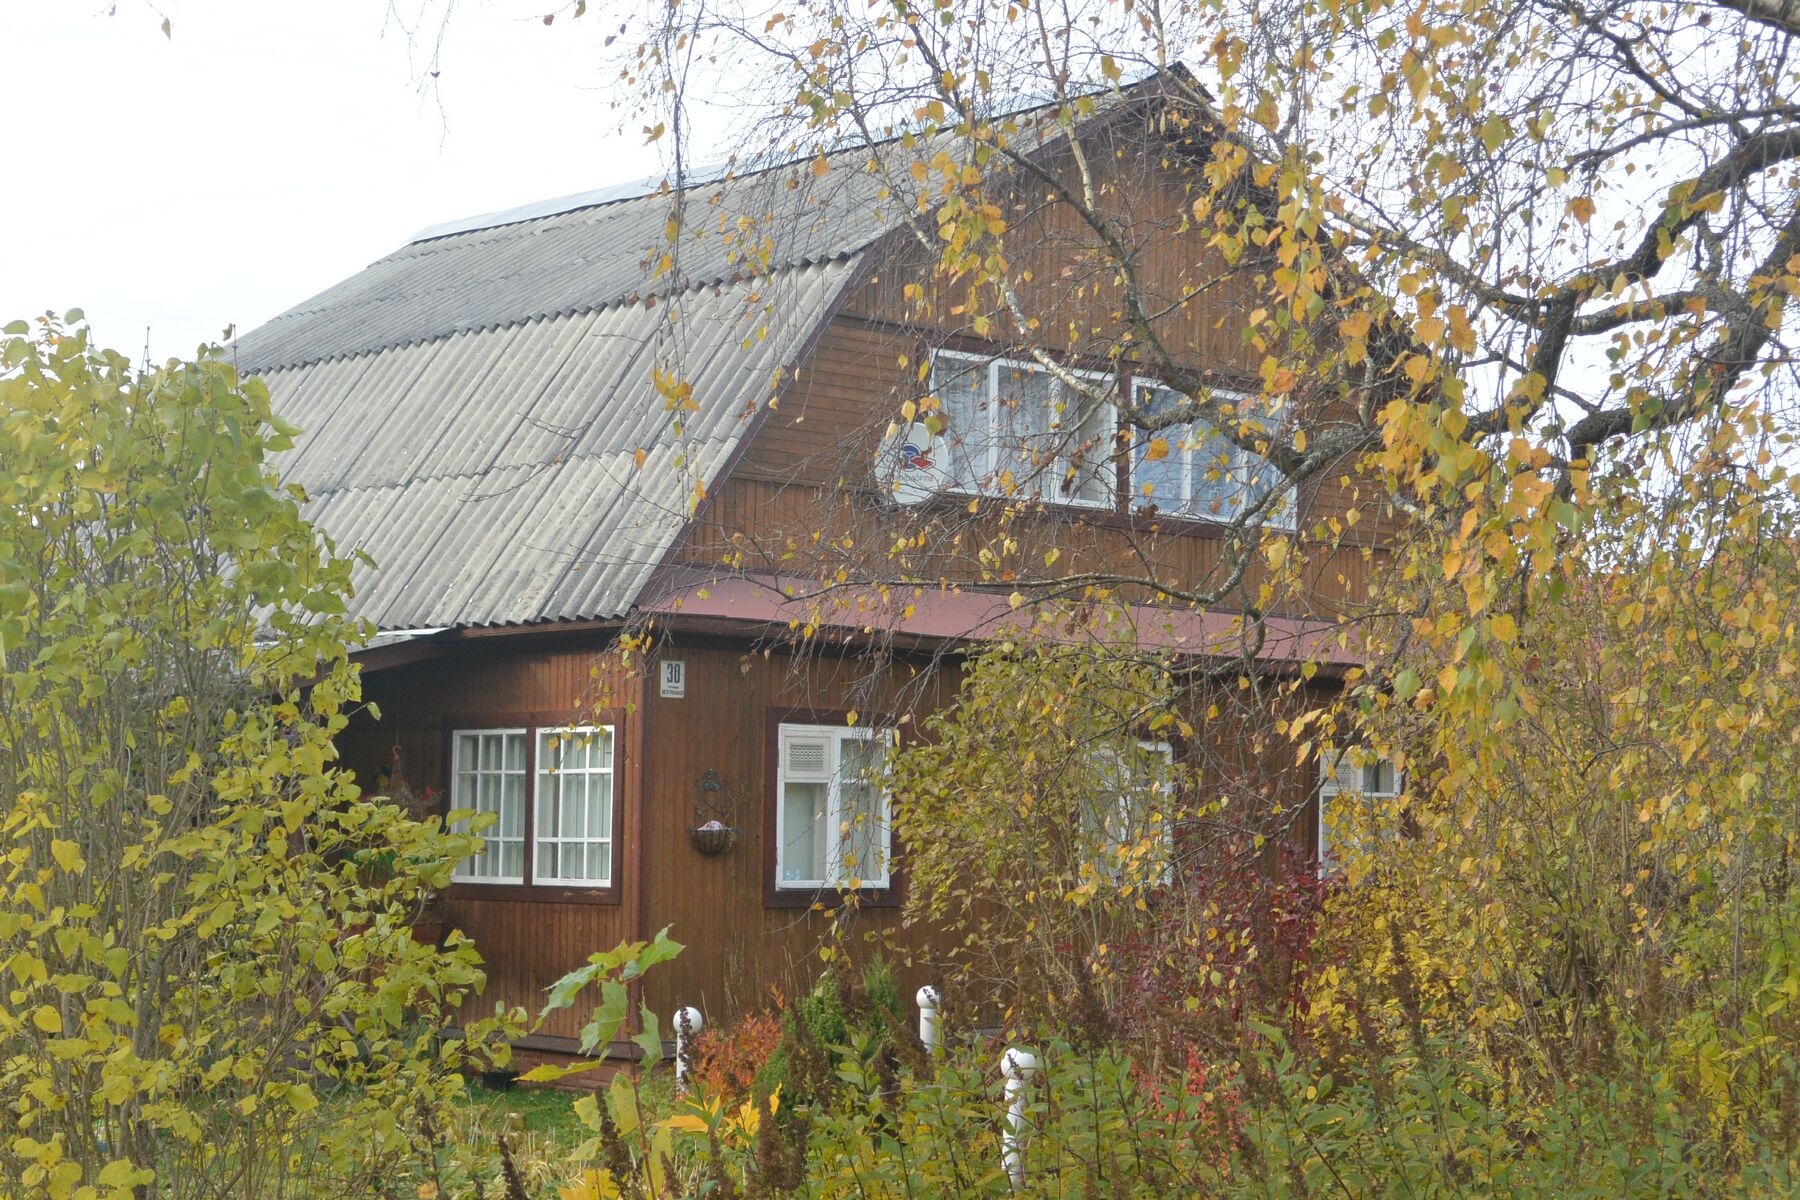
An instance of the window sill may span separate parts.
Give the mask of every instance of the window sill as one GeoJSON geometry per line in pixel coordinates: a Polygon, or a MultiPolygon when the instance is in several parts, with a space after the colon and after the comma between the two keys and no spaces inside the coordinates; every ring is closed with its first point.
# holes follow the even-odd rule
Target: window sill
{"type": "Polygon", "coordinates": [[[451,900],[502,900],[525,903],[549,903],[615,905],[620,904],[620,892],[616,884],[603,887],[556,884],[509,884],[452,882],[447,894],[451,900]]]}
{"type": "Polygon", "coordinates": [[[1114,494],[1099,499],[1074,496],[1046,496],[1024,491],[1007,492],[1003,490],[970,488],[950,483],[938,494],[948,498],[973,498],[1004,503],[1041,504],[1054,507],[1098,511],[1116,511],[1118,502],[1114,494]]]}
{"type": "Polygon", "coordinates": [[[859,907],[870,908],[897,908],[903,900],[896,886],[847,890],[827,887],[815,889],[780,887],[770,884],[765,886],[764,906],[773,909],[794,909],[811,908],[817,905],[831,911],[853,902],[859,907]]]}
{"type": "MultiPolygon", "coordinates": [[[[1129,502],[1130,515],[1151,519],[1169,520],[1224,529],[1231,525],[1235,517],[1228,513],[1195,512],[1180,508],[1165,508],[1147,499],[1137,498],[1129,502]]],[[[1295,533],[1297,521],[1290,508],[1290,513],[1283,519],[1274,520],[1266,519],[1250,523],[1247,527],[1264,529],[1276,532],[1295,533]]]]}

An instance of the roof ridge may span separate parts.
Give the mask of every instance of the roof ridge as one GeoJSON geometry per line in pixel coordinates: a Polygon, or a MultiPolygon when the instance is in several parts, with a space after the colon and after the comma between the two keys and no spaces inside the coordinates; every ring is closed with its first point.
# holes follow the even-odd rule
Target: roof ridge
{"type": "MultiPolygon", "coordinates": [[[[715,183],[739,183],[811,161],[815,156],[835,157],[898,143],[921,130],[907,127],[880,138],[845,137],[839,144],[770,156],[774,160],[758,165],[753,157],[741,172],[737,156],[706,162],[686,172],[654,174],[635,179],[440,222],[421,229],[400,249],[430,241],[621,204],[655,195],[684,192],[715,183]]],[[[1018,96],[1019,106],[996,111],[984,119],[1014,118],[1062,104],[1061,97],[1033,98],[1018,96]]],[[[1097,88],[1090,94],[1124,93],[1158,76],[1153,67],[1128,80],[1097,88]]]]}

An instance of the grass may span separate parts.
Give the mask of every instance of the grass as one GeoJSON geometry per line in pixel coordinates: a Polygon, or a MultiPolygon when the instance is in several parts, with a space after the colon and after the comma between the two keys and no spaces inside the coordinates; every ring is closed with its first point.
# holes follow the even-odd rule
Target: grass
{"type": "Polygon", "coordinates": [[[575,1114],[573,1104],[580,1094],[569,1090],[539,1086],[519,1085],[505,1089],[494,1089],[477,1082],[470,1086],[464,1112],[479,1124],[488,1124],[541,1138],[551,1145],[571,1149],[590,1136],[575,1114]]]}
{"type": "MultiPolygon", "coordinates": [[[[435,1179],[421,1173],[417,1195],[442,1200],[470,1200],[479,1195],[497,1200],[504,1194],[499,1146],[505,1136],[514,1162],[533,1200],[556,1200],[558,1189],[569,1184],[582,1170],[575,1151],[594,1135],[581,1122],[573,1107],[584,1092],[528,1085],[497,1089],[472,1081],[464,1101],[443,1113],[440,1128],[442,1147],[438,1154],[435,1179]]],[[[667,1070],[653,1074],[640,1089],[646,1117],[653,1122],[670,1112],[674,1106],[673,1083],[667,1070]]]]}

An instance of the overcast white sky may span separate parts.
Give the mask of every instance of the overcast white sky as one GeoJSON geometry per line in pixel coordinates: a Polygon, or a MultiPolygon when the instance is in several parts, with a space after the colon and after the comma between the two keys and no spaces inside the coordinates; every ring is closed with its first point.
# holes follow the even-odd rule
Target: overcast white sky
{"type": "Polygon", "coordinates": [[[596,48],[600,33],[595,22],[541,24],[551,0],[460,0],[449,28],[436,100],[420,93],[418,52],[387,17],[387,0],[161,0],[118,0],[117,15],[106,16],[107,0],[0,0],[0,106],[11,134],[0,200],[0,324],[49,309],[84,308],[98,340],[136,355],[149,343],[154,359],[187,354],[231,323],[246,330],[388,253],[428,224],[649,175],[662,165],[638,135],[621,136],[596,48]],[[171,40],[158,31],[163,15],[173,24],[171,40]]]}

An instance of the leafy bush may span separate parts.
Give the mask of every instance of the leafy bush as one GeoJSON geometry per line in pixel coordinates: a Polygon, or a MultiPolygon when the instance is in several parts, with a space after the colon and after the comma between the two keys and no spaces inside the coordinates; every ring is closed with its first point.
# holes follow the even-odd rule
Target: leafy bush
{"type": "Polygon", "coordinates": [[[730,1026],[705,1028],[697,1037],[692,1074],[696,1087],[708,1094],[735,1101],[751,1094],[757,1078],[779,1046],[783,1033],[784,1010],[778,1009],[774,1013],[754,1012],[746,1015],[730,1026]]]}
{"type": "Polygon", "coordinates": [[[260,382],[242,380],[219,354],[141,374],[123,356],[91,347],[85,330],[47,321],[34,337],[22,322],[7,328],[0,382],[0,951],[10,970],[0,1006],[0,1193],[60,1198],[346,1195],[374,1186],[417,1147],[417,1116],[460,1092],[459,1070],[496,1024],[474,1021],[454,1043],[439,1033],[483,980],[472,946],[455,936],[443,950],[413,941],[410,923],[474,843],[362,793],[337,765],[332,743],[360,694],[345,644],[368,633],[341,620],[350,572],[301,516],[297,495],[279,486],[268,457],[291,443],[260,382]],[[366,872],[364,854],[396,863],[394,870],[366,872]]]}
{"type": "Polygon", "coordinates": [[[781,1040],[753,1080],[751,1094],[760,1100],[778,1092],[792,1102],[813,1098],[852,1042],[867,1044],[891,1062],[908,1040],[897,979],[890,964],[879,955],[864,965],[858,974],[859,988],[847,996],[835,971],[827,968],[809,991],[783,1012],[781,1040]]]}
{"type": "Polygon", "coordinates": [[[848,1053],[838,1067],[836,1088],[811,1106],[803,1123],[763,1119],[738,1128],[729,1110],[702,1105],[671,1125],[685,1134],[669,1151],[690,1164],[688,1180],[708,1194],[802,1197],[806,1200],[894,1200],[924,1196],[953,1200],[1072,1196],[1261,1198],[1333,1195],[1442,1197],[1499,1194],[1536,1197],[1782,1197],[1800,1184],[1785,1146],[1757,1135],[1726,1146],[1708,1135],[1706,1116],[1686,1108],[1651,1051],[1615,1080],[1592,1077],[1535,1096],[1488,1069],[1470,1044],[1430,1040],[1406,1054],[1331,1069],[1266,1026],[1238,1064],[1213,1078],[1189,1068],[1154,1073],[1126,1056],[1052,1041],[1043,1050],[1040,1070],[1026,1089],[1018,1186],[1008,1178],[1002,1154],[1003,1098],[992,1057],[953,1053],[896,1085],[871,1053],[848,1053]],[[790,1161],[804,1153],[805,1174],[776,1180],[763,1165],[790,1161]]]}

